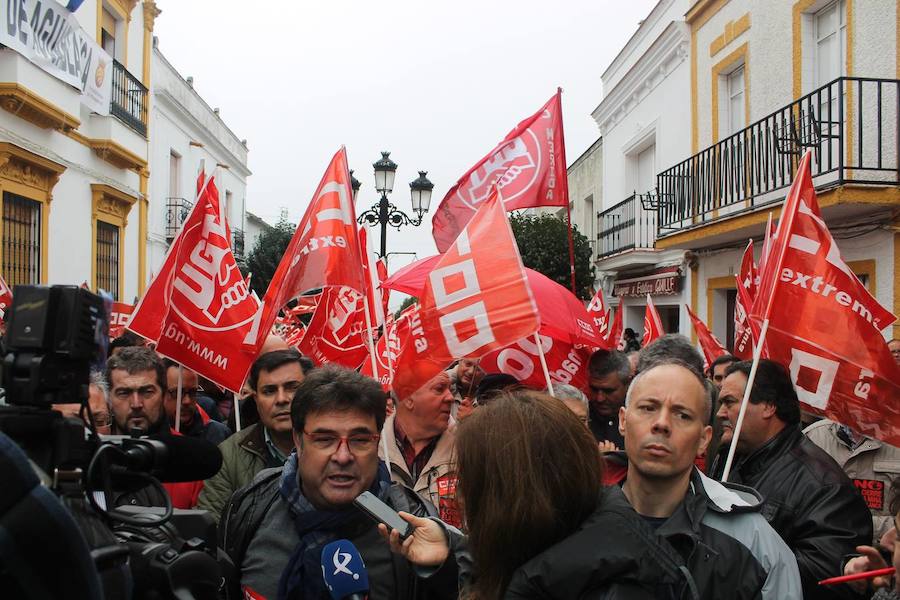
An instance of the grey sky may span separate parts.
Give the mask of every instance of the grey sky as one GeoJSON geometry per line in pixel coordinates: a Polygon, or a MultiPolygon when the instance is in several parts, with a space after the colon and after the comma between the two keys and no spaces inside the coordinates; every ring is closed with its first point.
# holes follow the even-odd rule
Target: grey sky
{"type": "MultiPolygon", "coordinates": [[[[239,138],[248,138],[250,176],[246,208],[273,223],[284,206],[295,223],[303,213],[331,156],[341,144],[346,144],[351,167],[362,182],[357,213],[376,202],[371,165],[385,149],[399,165],[392,202],[410,212],[408,185],[422,168],[434,184],[433,210],[451,185],[522,119],[534,112],[562,86],[567,161],[574,161],[600,134],[590,114],[602,98],[601,74],[652,8],[656,0],[552,2],[518,1],[391,2],[291,1],[271,4],[233,0],[159,0],[162,13],[155,25],[160,49],[183,76],[193,76],[196,90],[214,107],[239,138]]],[[[389,230],[388,252],[417,252],[420,258],[435,253],[428,214],[419,229],[389,230]]],[[[391,272],[410,261],[409,257],[399,256],[389,262],[391,272]]]]}

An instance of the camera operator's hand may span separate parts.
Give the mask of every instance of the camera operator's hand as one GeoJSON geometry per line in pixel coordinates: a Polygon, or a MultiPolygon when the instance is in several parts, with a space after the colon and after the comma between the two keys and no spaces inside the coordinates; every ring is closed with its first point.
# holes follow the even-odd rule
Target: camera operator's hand
{"type": "Polygon", "coordinates": [[[411,563],[424,567],[442,565],[449,555],[449,546],[446,534],[438,523],[430,519],[421,518],[402,511],[397,513],[415,528],[406,539],[401,541],[399,532],[395,530],[388,531],[387,527],[383,524],[378,525],[379,534],[389,543],[392,551],[403,556],[411,563]]]}

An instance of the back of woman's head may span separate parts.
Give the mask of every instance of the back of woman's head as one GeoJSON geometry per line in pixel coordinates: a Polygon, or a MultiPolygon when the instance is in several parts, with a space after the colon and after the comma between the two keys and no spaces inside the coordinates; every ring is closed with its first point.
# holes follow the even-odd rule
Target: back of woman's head
{"type": "Polygon", "coordinates": [[[464,510],[471,552],[480,571],[473,591],[480,600],[500,598],[515,569],[545,549],[573,533],[596,507],[601,485],[601,458],[595,441],[583,424],[561,401],[541,393],[523,390],[502,392],[488,405],[479,409],[458,426],[456,444],[458,479],[458,494],[464,510]]]}

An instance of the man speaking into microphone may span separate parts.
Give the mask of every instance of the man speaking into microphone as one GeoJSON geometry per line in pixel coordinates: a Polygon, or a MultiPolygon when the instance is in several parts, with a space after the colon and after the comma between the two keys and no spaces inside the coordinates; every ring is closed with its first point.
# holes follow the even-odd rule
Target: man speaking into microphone
{"type": "Polygon", "coordinates": [[[235,571],[228,598],[328,599],[332,597],[323,578],[322,559],[323,547],[341,538],[353,543],[366,566],[370,600],[391,599],[457,598],[457,566],[452,562],[427,579],[418,579],[405,559],[391,553],[378,534],[375,521],[353,506],[353,500],[367,490],[393,508],[422,516],[435,515],[434,509],[409,489],[392,483],[386,467],[378,458],[379,433],[385,422],[386,398],[378,382],[337,365],[327,365],[308,374],[296,392],[290,408],[295,449],[282,467],[262,471],[250,485],[235,493],[220,525],[220,544],[234,563],[235,571]]]}

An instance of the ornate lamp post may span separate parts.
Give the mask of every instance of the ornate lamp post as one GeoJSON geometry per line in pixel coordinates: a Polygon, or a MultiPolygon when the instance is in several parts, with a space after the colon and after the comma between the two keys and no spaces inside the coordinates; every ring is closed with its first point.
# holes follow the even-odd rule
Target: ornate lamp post
{"type": "MultiPolygon", "coordinates": [[[[359,215],[358,222],[371,226],[380,225],[380,257],[384,258],[387,254],[386,245],[387,225],[399,230],[403,226],[410,225],[416,227],[422,224],[423,215],[429,211],[432,192],[434,185],[426,177],[427,171],[419,171],[419,177],[410,183],[411,203],[415,218],[410,217],[389,202],[388,196],[393,190],[395,175],[398,165],[390,159],[389,152],[382,152],[382,158],[373,164],[375,176],[375,190],[382,195],[377,203],[359,215]]],[[[355,201],[360,185],[359,181],[352,177],[351,171],[351,183],[355,201]]]]}

